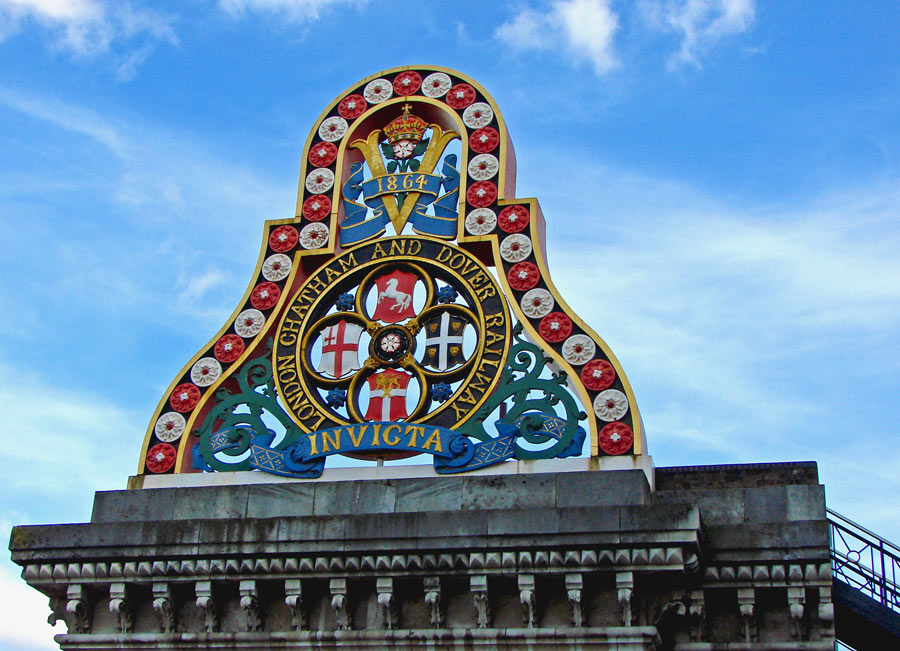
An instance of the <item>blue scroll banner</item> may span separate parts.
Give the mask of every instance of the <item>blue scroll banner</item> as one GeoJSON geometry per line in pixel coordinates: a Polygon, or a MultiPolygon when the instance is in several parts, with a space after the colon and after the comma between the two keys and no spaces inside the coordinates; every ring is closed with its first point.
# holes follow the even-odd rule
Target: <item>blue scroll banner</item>
{"type": "MultiPolygon", "coordinates": [[[[367,452],[415,452],[433,454],[435,471],[442,474],[465,472],[496,464],[512,458],[515,453],[515,439],[519,432],[518,427],[500,422],[496,424],[499,437],[483,442],[474,442],[460,432],[440,427],[394,422],[369,422],[331,428],[303,435],[299,440],[282,450],[273,449],[271,445],[276,435],[271,429],[251,440],[249,464],[252,468],[281,476],[315,478],[322,475],[326,457],[335,454],[367,452]]],[[[213,454],[235,447],[241,437],[230,435],[232,430],[250,428],[240,425],[217,432],[210,437],[210,447],[213,454]]],[[[201,457],[199,445],[194,448],[194,467],[203,470],[212,470],[201,457]]]]}
{"type": "Polygon", "coordinates": [[[455,168],[457,157],[451,154],[444,158],[441,176],[419,172],[403,172],[376,177],[368,180],[363,179],[364,169],[362,163],[353,163],[350,167],[350,175],[342,190],[345,217],[340,226],[340,241],[342,246],[352,245],[377,236],[383,233],[390,218],[383,198],[400,193],[418,193],[409,221],[416,232],[441,238],[451,238],[456,235],[458,198],[460,179],[459,173],[455,168]],[[426,210],[430,204],[434,205],[434,215],[427,214],[426,210]],[[363,203],[356,201],[362,193],[363,203]],[[370,208],[373,213],[368,217],[370,208]]]}

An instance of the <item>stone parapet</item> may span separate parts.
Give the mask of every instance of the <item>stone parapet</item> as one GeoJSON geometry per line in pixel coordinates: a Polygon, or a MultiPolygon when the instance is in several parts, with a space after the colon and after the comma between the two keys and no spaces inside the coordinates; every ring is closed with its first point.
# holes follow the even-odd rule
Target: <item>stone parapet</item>
{"type": "Polygon", "coordinates": [[[66,620],[70,634],[57,637],[63,649],[154,648],[472,648],[725,649],[833,649],[828,542],[822,486],[809,482],[809,471],[773,470],[802,483],[754,485],[752,466],[733,469],[727,486],[710,480],[711,489],[698,488],[701,469],[690,469],[690,489],[669,481],[679,469],[659,469],[668,476],[653,493],[642,470],[275,484],[98,492],[91,524],[16,526],[9,547],[27,582],[50,598],[52,617],[66,620]]]}
{"type": "MultiPolygon", "coordinates": [[[[380,514],[423,513],[442,511],[486,511],[634,505],[648,504],[652,500],[649,484],[642,469],[607,472],[549,472],[522,474],[455,475],[416,477],[347,481],[295,481],[288,483],[243,484],[195,486],[188,490],[161,488],[96,493],[92,518],[92,523],[156,520],[172,520],[380,514]]],[[[228,475],[196,475],[213,481],[228,475]]],[[[265,476],[259,472],[239,474],[265,476]]]]}

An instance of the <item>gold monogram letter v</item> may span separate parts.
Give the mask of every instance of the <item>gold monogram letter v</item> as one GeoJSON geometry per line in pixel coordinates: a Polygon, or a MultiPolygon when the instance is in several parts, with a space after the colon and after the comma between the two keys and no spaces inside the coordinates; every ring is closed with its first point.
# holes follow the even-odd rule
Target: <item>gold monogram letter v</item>
{"type": "MultiPolygon", "coordinates": [[[[423,156],[422,161],[417,173],[431,174],[441,157],[447,145],[453,140],[459,138],[459,134],[455,131],[444,131],[438,124],[430,124],[429,127],[432,131],[432,137],[423,156]]],[[[379,148],[379,144],[383,132],[379,129],[371,132],[365,140],[359,139],[351,142],[349,146],[361,151],[374,178],[388,176],[379,148]]],[[[398,235],[402,232],[419,197],[420,192],[409,191],[401,208],[398,207],[396,197],[390,194],[386,194],[381,197],[395,231],[398,235]]]]}

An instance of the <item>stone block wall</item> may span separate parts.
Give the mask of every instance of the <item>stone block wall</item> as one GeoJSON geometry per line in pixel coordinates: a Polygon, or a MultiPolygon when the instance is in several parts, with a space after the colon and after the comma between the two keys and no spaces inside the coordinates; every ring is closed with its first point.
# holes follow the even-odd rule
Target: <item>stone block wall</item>
{"type": "Polygon", "coordinates": [[[556,472],[494,476],[457,476],[347,482],[313,482],[98,492],[91,523],[16,527],[9,545],[26,581],[49,597],[53,616],[67,621],[69,633],[57,638],[63,649],[248,648],[477,648],[726,649],[834,649],[830,566],[823,489],[818,483],[814,464],[761,464],[742,466],[657,469],[655,492],[642,471],[556,472]]]}

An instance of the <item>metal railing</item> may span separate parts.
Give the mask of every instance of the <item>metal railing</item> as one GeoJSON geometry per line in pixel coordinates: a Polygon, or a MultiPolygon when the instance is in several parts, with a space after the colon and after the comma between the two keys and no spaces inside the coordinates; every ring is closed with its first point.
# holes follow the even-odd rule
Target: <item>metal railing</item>
{"type": "Polygon", "coordinates": [[[831,551],[833,576],[858,590],[887,607],[900,613],[900,587],[897,582],[900,577],[900,548],[852,521],[830,509],[826,509],[830,528],[831,551]]]}

